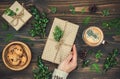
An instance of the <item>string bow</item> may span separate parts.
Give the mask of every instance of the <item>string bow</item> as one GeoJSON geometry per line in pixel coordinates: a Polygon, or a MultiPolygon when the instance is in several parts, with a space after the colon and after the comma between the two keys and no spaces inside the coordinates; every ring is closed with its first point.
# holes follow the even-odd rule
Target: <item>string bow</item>
{"type": "MultiPolygon", "coordinates": [[[[22,18],[24,15],[24,8],[23,8],[20,13],[15,15],[16,16],[12,16],[13,20],[12,19],[11,23],[13,26],[17,26],[20,20],[21,21],[24,23],[25,23],[23,19],[22,18]],[[15,22],[16,20],[16,24],[15,22]]],[[[23,7],[23,4],[22,5],[23,7]]]]}

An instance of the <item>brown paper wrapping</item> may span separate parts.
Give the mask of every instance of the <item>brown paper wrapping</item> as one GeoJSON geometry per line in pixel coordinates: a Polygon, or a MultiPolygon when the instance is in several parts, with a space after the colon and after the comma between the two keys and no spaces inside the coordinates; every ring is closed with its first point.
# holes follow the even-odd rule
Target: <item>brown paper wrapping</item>
{"type": "Polygon", "coordinates": [[[45,60],[49,61],[53,63],[60,64],[68,55],[69,54],[70,54],[72,46],[76,37],[76,36],[79,26],[70,22],[66,21],[61,19],[55,18],[53,22],[51,30],[46,43],[42,56],[42,59],[45,60]],[[56,42],[54,39],[53,33],[56,26],[59,26],[63,31],[64,29],[64,34],[61,40],[62,40],[62,44],[60,45],[59,46],[60,42],[56,42]]]}
{"type": "Polygon", "coordinates": [[[10,16],[8,16],[4,14],[2,16],[13,28],[17,31],[29,20],[32,16],[25,8],[16,1],[15,1],[11,7],[9,8],[14,11],[14,13],[15,11],[17,15],[12,17],[10,16]],[[18,11],[16,12],[16,8],[18,8],[18,11]]]}

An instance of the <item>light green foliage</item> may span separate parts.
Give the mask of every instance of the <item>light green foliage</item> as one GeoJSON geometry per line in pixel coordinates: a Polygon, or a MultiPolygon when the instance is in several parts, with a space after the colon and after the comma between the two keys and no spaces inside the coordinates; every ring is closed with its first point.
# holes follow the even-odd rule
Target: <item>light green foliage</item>
{"type": "Polygon", "coordinates": [[[5,42],[8,42],[14,38],[14,35],[12,34],[7,34],[5,40],[5,42]]]}
{"type": "Polygon", "coordinates": [[[106,9],[102,10],[102,15],[105,16],[109,16],[110,14],[110,13],[109,9],[106,9]]]}
{"type": "Polygon", "coordinates": [[[118,49],[114,49],[112,53],[109,53],[109,54],[106,59],[104,63],[103,68],[104,72],[108,71],[110,69],[118,64],[118,62],[116,58],[119,54],[119,53],[118,49]]]}
{"type": "Polygon", "coordinates": [[[44,65],[40,56],[38,56],[37,63],[37,69],[36,67],[33,71],[34,76],[33,74],[34,78],[35,79],[51,79],[52,75],[52,74],[49,70],[47,66],[44,65]]]}
{"type": "Polygon", "coordinates": [[[97,63],[93,63],[93,65],[92,63],[90,69],[97,72],[98,73],[102,72],[101,71],[101,70],[98,64],[97,63]]]}
{"type": "Polygon", "coordinates": [[[2,25],[2,30],[8,30],[9,26],[7,23],[3,22],[2,21],[1,27],[2,25]]]}
{"type": "Polygon", "coordinates": [[[50,7],[51,12],[55,14],[57,12],[57,8],[55,7],[50,7]]]}
{"type": "Polygon", "coordinates": [[[115,19],[110,19],[112,20],[102,22],[102,27],[108,30],[109,33],[111,34],[111,33],[116,35],[120,35],[120,18],[113,18],[115,19]],[[112,32],[111,31],[111,30],[117,30],[112,32]]]}
{"type": "Polygon", "coordinates": [[[88,16],[84,18],[83,21],[83,25],[88,25],[89,21],[90,23],[91,18],[92,17],[88,16]]]}
{"type": "Polygon", "coordinates": [[[103,54],[102,54],[101,50],[98,50],[96,53],[95,57],[98,59],[100,59],[101,58],[103,54]]]}
{"type": "Polygon", "coordinates": [[[11,16],[15,16],[16,14],[14,11],[8,8],[7,8],[4,13],[6,15],[11,16]]]}
{"type": "Polygon", "coordinates": [[[74,14],[77,12],[75,12],[75,8],[71,5],[69,5],[69,9],[73,15],[74,14]]]}
{"type": "Polygon", "coordinates": [[[58,43],[63,36],[63,32],[64,33],[60,27],[58,26],[56,26],[53,33],[54,37],[54,38],[58,43]]]}
{"type": "Polygon", "coordinates": [[[45,13],[41,12],[43,13],[39,13],[38,9],[34,6],[32,6],[31,5],[30,10],[34,18],[33,22],[32,23],[33,28],[29,31],[29,33],[32,37],[39,36],[42,38],[45,38],[46,34],[46,28],[47,24],[49,21],[45,13]]]}

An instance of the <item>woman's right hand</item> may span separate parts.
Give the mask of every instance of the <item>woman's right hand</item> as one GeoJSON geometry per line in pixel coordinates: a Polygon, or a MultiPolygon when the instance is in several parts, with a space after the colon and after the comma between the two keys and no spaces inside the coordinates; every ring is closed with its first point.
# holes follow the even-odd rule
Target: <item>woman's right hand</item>
{"type": "Polygon", "coordinates": [[[58,69],[63,71],[69,73],[76,68],[77,64],[77,54],[76,47],[77,46],[73,45],[73,51],[72,49],[71,54],[69,54],[67,58],[62,62],[61,63],[58,67],[58,69]]]}

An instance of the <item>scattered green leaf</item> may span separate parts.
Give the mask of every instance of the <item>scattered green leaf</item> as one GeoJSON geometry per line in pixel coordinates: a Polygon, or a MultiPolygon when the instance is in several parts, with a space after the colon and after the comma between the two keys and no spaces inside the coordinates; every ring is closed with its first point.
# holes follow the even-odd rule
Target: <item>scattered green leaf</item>
{"type": "Polygon", "coordinates": [[[56,26],[53,33],[54,37],[54,38],[58,43],[63,36],[63,32],[64,33],[60,27],[58,26],[56,26]]]}
{"type": "Polygon", "coordinates": [[[104,21],[104,22],[102,22],[102,27],[110,31],[108,31],[110,34],[120,35],[120,18],[115,18],[108,21],[104,21]],[[116,31],[114,31],[115,29],[116,31]],[[112,30],[113,30],[113,31],[112,30]],[[112,31],[112,32],[111,32],[112,31]]]}
{"type": "Polygon", "coordinates": [[[88,66],[90,64],[90,60],[88,59],[86,60],[84,60],[82,64],[82,66],[83,68],[88,66]]]}
{"type": "Polygon", "coordinates": [[[57,8],[55,7],[50,7],[51,12],[55,14],[57,12],[57,8]]]}
{"type": "Polygon", "coordinates": [[[29,33],[32,37],[39,36],[42,38],[45,38],[46,34],[46,28],[47,24],[49,21],[45,13],[42,12],[41,14],[35,6],[31,6],[30,9],[31,12],[34,18],[34,19],[32,23],[33,28],[29,31],[29,33]]]}
{"type": "Polygon", "coordinates": [[[92,17],[88,16],[84,18],[83,21],[83,25],[88,25],[89,21],[90,23],[91,18],[92,17]]]}
{"type": "Polygon", "coordinates": [[[7,23],[3,22],[2,21],[1,27],[2,25],[2,30],[8,30],[9,26],[7,23]]]}
{"type": "Polygon", "coordinates": [[[4,13],[5,15],[10,16],[15,16],[16,14],[14,11],[8,8],[7,8],[4,13]]]}
{"type": "Polygon", "coordinates": [[[118,62],[116,58],[119,54],[119,53],[118,49],[114,49],[112,53],[109,53],[109,54],[104,63],[103,67],[103,71],[106,72],[110,69],[118,64],[118,62]]]}
{"type": "Polygon", "coordinates": [[[93,63],[90,68],[92,70],[97,72],[98,73],[102,72],[101,71],[101,70],[98,64],[97,63],[93,63]]]}
{"type": "Polygon", "coordinates": [[[37,63],[37,69],[36,67],[33,71],[34,76],[33,74],[34,78],[35,79],[51,79],[52,75],[52,74],[49,70],[47,66],[44,65],[40,56],[38,56],[37,63]]]}
{"type": "Polygon", "coordinates": [[[14,38],[14,35],[12,34],[7,34],[5,40],[5,42],[8,42],[14,38]]]}
{"type": "Polygon", "coordinates": [[[106,9],[102,10],[102,15],[105,16],[109,16],[110,14],[110,10],[109,9],[106,9]]]}
{"type": "Polygon", "coordinates": [[[82,15],[83,14],[85,13],[85,9],[84,7],[81,11],[82,15]]]}
{"type": "Polygon", "coordinates": [[[75,12],[75,8],[71,5],[69,5],[69,8],[72,14],[73,14],[77,13],[75,12]]]}
{"type": "Polygon", "coordinates": [[[96,53],[95,57],[98,59],[100,59],[101,58],[103,54],[102,54],[101,50],[98,50],[96,53]]]}

